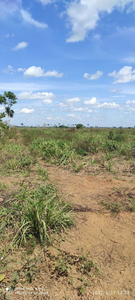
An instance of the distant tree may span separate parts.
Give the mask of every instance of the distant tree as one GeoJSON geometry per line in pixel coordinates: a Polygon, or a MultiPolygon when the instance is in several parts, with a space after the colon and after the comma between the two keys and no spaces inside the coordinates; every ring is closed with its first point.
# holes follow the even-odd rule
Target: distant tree
{"type": "Polygon", "coordinates": [[[0,95],[0,104],[3,105],[4,105],[5,109],[5,111],[3,117],[7,116],[8,120],[7,121],[8,126],[10,127],[10,118],[12,118],[14,114],[14,110],[11,109],[12,106],[17,103],[17,98],[15,94],[9,91],[10,92],[4,92],[4,95],[0,95]]]}
{"type": "Polygon", "coordinates": [[[23,126],[25,124],[21,123],[20,125],[23,126]]]}
{"type": "Polygon", "coordinates": [[[76,124],[76,128],[79,129],[83,128],[84,127],[83,124],[76,124]]]}

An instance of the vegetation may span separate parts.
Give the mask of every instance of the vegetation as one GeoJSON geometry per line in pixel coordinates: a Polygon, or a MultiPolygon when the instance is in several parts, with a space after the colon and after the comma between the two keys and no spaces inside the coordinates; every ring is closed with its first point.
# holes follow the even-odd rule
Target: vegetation
{"type": "Polygon", "coordinates": [[[8,118],[7,125],[10,126],[10,118],[12,118],[14,114],[14,110],[11,109],[13,105],[17,103],[17,98],[14,93],[13,93],[9,91],[7,93],[5,90],[4,95],[0,95],[0,103],[2,106],[3,104],[5,108],[5,112],[1,114],[0,115],[0,119],[4,118],[6,115],[8,118]]]}
{"type": "MultiPolygon", "coordinates": [[[[68,284],[76,290],[78,297],[82,297],[90,283],[91,277],[97,275],[99,270],[98,266],[87,256],[83,254],[78,256],[61,250],[59,246],[63,237],[62,232],[68,233],[68,228],[75,224],[75,207],[64,200],[57,187],[51,183],[46,169],[44,164],[56,164],[76,172],[88,172],[92,175],[101,172],[111,173],[115,176],[125,175],[125,169],[129,177],[135,174],[135,129],[129,129],[115,128],[111,129],[105,128],[84,128],[74,131],[70,128],[63,127],[59,128],[26,128],[23,126],[19,128],[15,127],[9,131],[7,126],[1,122],[0,129],[0,175],[1,179],[0,186],[0,263],[1,270],[0,275],[0,289],[4,286],[4,291],[7,286],[13,290],[18,283],[32,283],[42,268],[46,268],[47,262],[49,271],[57,280],[59,277],[67,278],[68,284]],[[54,255],[51,254],[49,246],[57,244],[58,248],[54,255]],[[78,277],[74,281],[74,274],[78,277]]],[[[126,189],[122,190],[114,187],[113,200],[110,199],[110,195],[104,199],[103,195],[99,198],[99,202],[102,212],[108,210],[114,214],[124,211],[135,212],[135,193],[126,189]]],[[[6,296],[1,289],[3,300],[6,296]]]]}

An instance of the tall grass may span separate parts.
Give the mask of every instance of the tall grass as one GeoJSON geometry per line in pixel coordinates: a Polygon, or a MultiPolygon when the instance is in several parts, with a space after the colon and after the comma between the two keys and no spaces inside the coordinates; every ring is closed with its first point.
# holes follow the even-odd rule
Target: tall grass
{"type": "MultiPolygon", "coordinates": [[[[17,196],[17,200],[14,204],[14,208],[12,210],[12,220],[14,224],[14,237],[12,243],[13,245],[16,244],[20,245],[23,244],[32,237],[35,237],[39,243],[50,243],[50,235],[53,231],[58,232],[64,230],[69,226],[73,225],[74,221],[73,222],[73,217],[72,208],[70,204],[62,201],[58,196],[56,191],[52,185],[48,185],[44,186],[42,185],[39,189],[30,191],[24,187],[21,191],[17,196]]],[[[13,223],[10,221],[11,225],[13,223]]]]}

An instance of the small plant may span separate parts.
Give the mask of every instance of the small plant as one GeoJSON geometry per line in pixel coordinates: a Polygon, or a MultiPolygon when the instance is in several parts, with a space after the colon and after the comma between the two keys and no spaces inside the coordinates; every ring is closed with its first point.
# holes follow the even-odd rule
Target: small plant
{"type": "Polygon", "coordinates": [[[40,167],[39,166],[38,171],[39,175],[45,180],[49,179],[48,178],[48,173],[44,168],[40,167]]]}
{"type": "Polygon", "coordinates": [[[8,185],[4,183],[0,183],[0,191],[2,191],[8,189],[8,185]]]}
{"type": "Polygon", "coordinates": [[[80,260],[80,269],[81,273],[89,275],[89,274],[93,267],[94,268],[97,270],[97,267],[93,261],[88,259],[87,257],[83,256],[82,256],[80,260]]]}
{"type": "Polygon", "coordinates": [[[64,260],[62,259],[61,259],[57,262],[57,266],[55,268],[55,272],[57,272],[57,277],[62,276],[66,276],[67,278],[68,274],[68,269],[66,264],[64,260]]]}
{"type": "Polygon", "coordinates": [[[69,226],[73,225],[73,220],[71,206],[67,203],[61,201],[58,197],[55,190],[53,189],[52,185],[48,185],[42,186],[39,190],[29,191],[25,189],[17,196],[22,201],[18,201],[15,205],[12,214],[16,216],[16,233],[13,239],[12,244],[16,244],[20,245],[30,238],[31,235],[35,236],[36,239],[41,243],[46,242],[50,242],[50,233],[54,231],[58,231],[65,230],[69,226]],[[24,195],[25,197],[25,202],[24,199],[24,195]]]}
{"type": "Polygon", "coordinates": [[[77,287],[78,292],[78,296],[84,295],[85,293],[85,286],[81,285],[77,287]]]}
{"type": "Polygon", "coordinates": [[[101,201],[101,203],[106,209],[111,211],[113,213],[119,213],[122,209],[121,205],[118,203],[107,204],[106,202],[101,201]]]}

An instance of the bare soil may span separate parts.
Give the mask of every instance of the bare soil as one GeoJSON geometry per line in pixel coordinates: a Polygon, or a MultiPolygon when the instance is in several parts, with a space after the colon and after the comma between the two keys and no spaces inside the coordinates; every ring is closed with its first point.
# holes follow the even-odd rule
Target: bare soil
{"type": "MultiPolygon", "coordinates": [[[[83,171],[76,174],[60,167],[41,162],[42,166],[48,171],[50,180],[57,185],[59,190],[64,197],[64,200],[71,202],[73,205],[73,209],[76,215],[76,222],[75,226],[68,230],[68,234],[62,234],[61,239],[52,246],[44,256],[43,260],[39,263],[40,271],[39,275],[35,278],[32,284],[33,287],[41,287],[49,294],[45,295],[28,294],[22,295],[16,294],[12,292],[12,295],[8,294],[10,299],[38,299],[63,300],[61,299],[71,300],[84,299],[82,300],[114,299],[131,300],[135,299],[135,212],[129,209],[128,202],[135,206],[135,175],[129,176],[123,175],[118,179],[113,175],[108,172],[96,174],[85,174],[83,171]],[[82,270],[81,259],[82,255],[93,261],[100,270],[96,272],[92,271],[90,277],[82,270]],[[107,210],[105,206],[102,202],[113,205],[115,203],[120,204],[120,212],[107,210]],[[66,269],[57,269],[55,263],[59,261],[63,264],[70,265],[69,274],[66,269]]],[[[4,192],[0,197],[4,201],[4,192]]],[[[10,178],[7,178],[8,185],[10,185],[10,178]]]]}
{"type": "MultiPolygon", "coordinates": [[[[134,182],[134,178],[124,176],[120,179],[115,179],[114,175],[110,175],[109,173],[96,175],[87,175],[82,172],[82,173],[75,174],[61,168],[53,166],[43,166],[47,168],[51,181],[57,183],[59,188],[65,196],[65,200],[70,201],[74,206],[77,215],[76,220],[76,226],[70,231],[69,236],[66,240],[61,243],[60,248],[72,254],[80,255],[81,253],[85,254],[87,253],[92,260],[98,264],[100,271],[96,277],[90,279],[91,285],[86,288],[86,294],[81,299],[135,299],[135,213],[131,212],[123,211],[118,214],[112,214],[104,209],[100,201],[104,201],[113,203],[114,201],[123,204],[124,200],[127,201],[127,197],[134,197],[134,190],[135,186],[134,182]]],[[[63,299],[64,295],[68,299],[79,299],[77,295],[69,288],[69,284],[66,288],[66,280],[64,280],[63,284],[58,282],[53,287],[51,299],[63,299]]]]}

